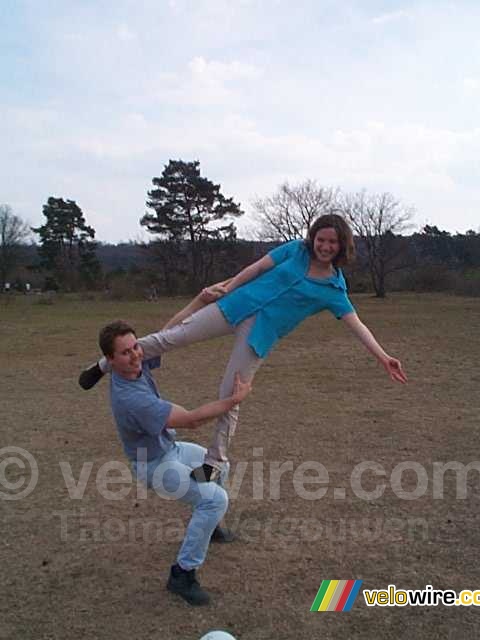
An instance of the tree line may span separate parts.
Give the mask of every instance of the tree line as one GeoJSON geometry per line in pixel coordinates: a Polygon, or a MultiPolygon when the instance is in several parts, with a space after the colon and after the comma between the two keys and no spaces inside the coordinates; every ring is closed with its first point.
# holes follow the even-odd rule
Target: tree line
{"type": "Polygon", "coordinates": [[[425,226],[420,232],[404,235],[411,229],[414,211],[389,193],[371,194],[364,190],[352,194],[309,180],[292,186],[286,181],[270,196],[253,200],[253,241],[238,240],[235,222],[244,212],[232,198],[224,196],[219,185],[201,175],[199,161],[170,160],[159,177],[154,177],[146,201],[147,212],[138,221],[152,236],[152,242],[136,245],[144,259],[126,269],[122,265],[108,272],[99,259],[99,245],[95,240],[95,229],[87,224],[84,214],[75,201],[51,196],[43,207],[44,225],[29,228],[7,205],[0,205],[0,265],[1,291],[20,263],[30,232],[37,236],[37,260],[27,266],[31,273],[43,274],[43,288],[65,291],[124,288],[127,282],[149,295],[193,293],[209,283],[228,277],[278,243],[304,237],[312,221],[322,214],[339,213],[349,222],[355,235],[358,261],[347,273],[352,291],[372,290],[377,297],[384,298],[389,287],[419,290],[447,288],[451,277],[473,281],[476,286],[470,288],[479,294],[480,234],[473,230],[453,235],[434,226],[425,226]]]}

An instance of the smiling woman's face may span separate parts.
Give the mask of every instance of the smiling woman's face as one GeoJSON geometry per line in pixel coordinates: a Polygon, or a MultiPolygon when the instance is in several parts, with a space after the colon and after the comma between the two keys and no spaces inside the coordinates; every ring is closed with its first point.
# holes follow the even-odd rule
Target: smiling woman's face
{"type": "Polygon", "coordinates": [[[313,243],[313,252],[316,260],[325,266],[330,265],[338,254],[340,250],[340,244],[337,231],[332,227],[319,229],[315,235],[313,243]]]}

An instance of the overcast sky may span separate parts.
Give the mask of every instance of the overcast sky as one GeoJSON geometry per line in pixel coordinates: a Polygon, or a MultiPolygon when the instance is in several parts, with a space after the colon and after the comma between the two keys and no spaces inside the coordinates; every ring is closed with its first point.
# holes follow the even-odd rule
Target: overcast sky
{"type": "Polygon", "coordinates": [[[35,225],[43,222],[42,207],[50,195],[76,200],[101,241],[114,242],[148,236],[139,224],[153,176],[159,176],[169,159],[200,160],[202,174],[221,185],[223,194],[240,202],[247,214],[238,224],[241,230],[248,229],[252,197],[270,195],[285,179],[292,183],[309,179],[350,190],[388,191],[416,210],[416,227],[429,223],[454,232],[480,228],[480,4],[477,0],[435,1],[369,0],[207,0],[48,0],[0,0],[0,100],[1,177],[0,202],[10,204],[18,215],[35,225]]]}

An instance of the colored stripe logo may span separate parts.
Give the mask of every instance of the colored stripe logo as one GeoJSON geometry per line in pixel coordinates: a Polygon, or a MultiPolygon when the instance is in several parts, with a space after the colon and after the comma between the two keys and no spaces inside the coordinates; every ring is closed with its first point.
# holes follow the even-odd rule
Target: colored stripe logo
{"type": "Polygon", "coordinates": [[[309,611],[350,611],[361,587],[363,580],[323,580],[316,596],[309,611]]]}

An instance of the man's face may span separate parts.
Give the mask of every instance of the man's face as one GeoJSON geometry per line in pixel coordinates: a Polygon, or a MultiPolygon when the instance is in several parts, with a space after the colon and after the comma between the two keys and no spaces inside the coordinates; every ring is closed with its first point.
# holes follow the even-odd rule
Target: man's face
{"type": "Polygon", "coordinates": [[[107,357],[114,371],[125,378],[134,379],[140,375],[142,366],[143,350],[133,333],[129,333],[122,336],[116,336],[114,343],[114,350],[113,357],[107,357]]]}

